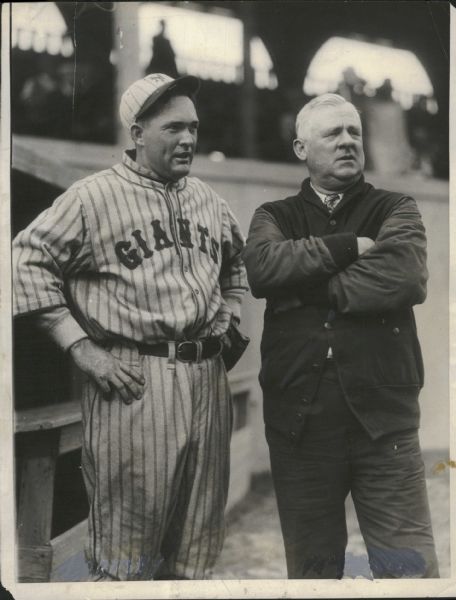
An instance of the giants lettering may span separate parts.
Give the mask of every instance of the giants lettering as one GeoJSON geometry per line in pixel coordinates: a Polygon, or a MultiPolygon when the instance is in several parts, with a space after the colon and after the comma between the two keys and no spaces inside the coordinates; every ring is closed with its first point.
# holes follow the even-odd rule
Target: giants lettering
{"type": "MultiPolygon", "coordinates": [[[[132,247],[132,242],[124,240],[115,243],[115,252],[120,262],[130,270],[136,269],[144,260],[153,256],[154,251],[161,251],[167,248],[172,248],[175,244],[170,238],[159,220],[156,219],[151,222],[152,230],[152,235],[155,243],[152,251],[146,236],[138,229],[133,230],[131,235],[134,240],[135,247],[132,247]]],[[[217,265],[218,263],[220,245],[218,241],[211,236],[207,227],[197,224],[197,235],[195,232],[195,237],[199,243],[198,247],[199,251],[209,256],[217,265]]],[[[186,248],[193,248],[192,232],[190,226],[190,220],[179,218],[177,220],[179,227],[178,233],[180,246],[186,248]]]]}

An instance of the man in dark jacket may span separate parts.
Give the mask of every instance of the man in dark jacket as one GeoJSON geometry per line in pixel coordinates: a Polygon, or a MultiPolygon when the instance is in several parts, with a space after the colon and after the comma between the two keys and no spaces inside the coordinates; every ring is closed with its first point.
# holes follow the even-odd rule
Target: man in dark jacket
{"type": "Polygon", "coordinates": [[[296,196],[264,204],[255,213],[243,255],[253,296],[267,299],[261,348],[262,364],[260,379],[264,395],[264,413],[273,477],[285,546],[289,578],[342,578],[347,537],[344,502],[351,491],[374,577],[439,577],[425,484],[424,468],[418,438],[419,414],[418,395],[423,383],[423,367],[412,307],[425,300],[427,279],[425,231],[415,202],[411,197],[374,188],[363,180],[364,158],[360,117],[353,105],[336,94],[325,94],[312,100],[298,113],[294,149],[298,158],[306,163],[310,175],[296,196]]]}

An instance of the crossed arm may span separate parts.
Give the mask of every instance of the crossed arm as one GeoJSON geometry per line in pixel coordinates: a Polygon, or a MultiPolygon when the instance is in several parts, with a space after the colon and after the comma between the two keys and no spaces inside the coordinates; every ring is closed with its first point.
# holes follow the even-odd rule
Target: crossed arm
{"type": "Polygon", "coordinates": [[[272,215],[264,208],[258,209],[253,217],[247,242],[243,255],[253,296],[277,299],[297,296],[302,304],[328,305],[343,313],[380,312],[410,306],[424,301],[426,294],[426,241],[424,228],[415,201],[409,197],[401,197],[394,203],[384,221],[375,240],[357,236],[352,232],[292,240],[286,239],[272,215]]]}

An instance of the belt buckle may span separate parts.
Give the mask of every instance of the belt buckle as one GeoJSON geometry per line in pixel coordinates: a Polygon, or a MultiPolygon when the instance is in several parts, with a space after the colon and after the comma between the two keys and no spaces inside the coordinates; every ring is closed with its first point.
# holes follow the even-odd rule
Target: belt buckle
{"type": "Polygon", "coordinates": [[[214,357],[217,358],[221,356],[224,349],[224,345],[223,340],[219,337],[218,336],[217,340],[219,344],[219,348],[214,357]]]}
{"type": "Polygon", "coordinates": [[[187,340],[182,342],[178,343],[176,349],[176,356],[181,362],[188,363],[192,362],[192,359],[186,359],[181,357],[181,352],[183,348],[186,345],[194,346],[195,342],[187,340]]]}

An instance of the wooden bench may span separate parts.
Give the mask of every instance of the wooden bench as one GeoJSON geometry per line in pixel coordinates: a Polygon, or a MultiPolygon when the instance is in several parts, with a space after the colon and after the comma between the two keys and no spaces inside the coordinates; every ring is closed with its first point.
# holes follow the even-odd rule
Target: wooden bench
{"type": "MultiPolygon", "coordinates": [[[[15,424],[17,455],[20,459],[19,496],[17,519],[18,543],[18,570],[20,582],[49,582],[52,578],[52,573],[83,548],[86,526],[85,519],[52,540],[53,501],[56,471],[58,457],[66,453],[80,449],[82,432],[80,404],[78,399],[56,404],[16,411],[15,424]]],[[[234,399],[234,414],[235,428],[233,432],[231,457],[232,473],[228,509],[245,496],[250,486],[251,466],[249,461],[251,432],[247,420],[251,381],[255,374],[245,372],[231,376],[230,381],[234,399]]]]}
{"type": "Polygon", "coordinates": [[[19,580],[23,582],[49,581],[51,571],[69,557],[76,541],[75,534],[79,540],[86,526],[84,521],[64,534],[52,540],[51,535],[55,476],[58,457],[66,453],[81,448],[81,414],[78,400],[35,408],[26,409],[16,412],[15,423],[17,454],[20,458],[20,476],[18,493],[19,497],[17,520],[18,542],[19,580]]]}

